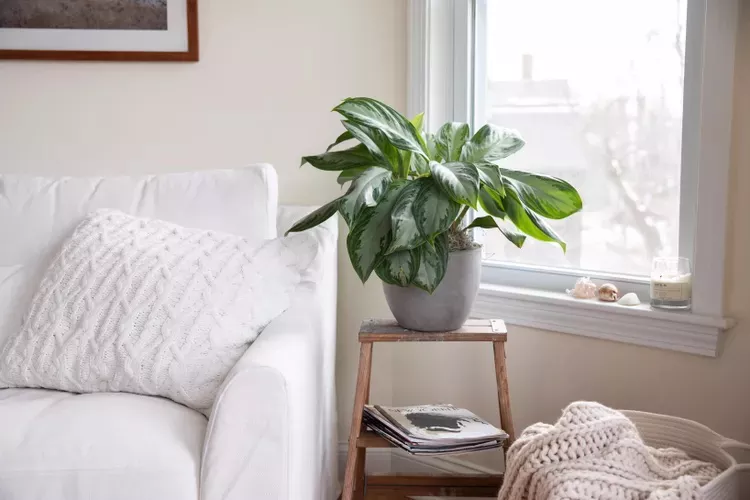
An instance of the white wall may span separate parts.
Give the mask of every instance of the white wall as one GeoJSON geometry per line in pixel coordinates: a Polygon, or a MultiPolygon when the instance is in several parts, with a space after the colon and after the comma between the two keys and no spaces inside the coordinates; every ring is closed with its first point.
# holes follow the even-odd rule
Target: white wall
{"type": "MultiPolygon", "coordinates": [[[[320,152],[341,129],[330,110],[343,96],[372,95],[405,109],[405,2],[401,0],[201,0],[202,62],[195,64],[151,64],[0,62],[0,172],[71,174],[171,171],[269,161],[278,168],[283,203],[322,203],[340,192],[331,175],[298,166],[301,154],[320,152]]],[[[730,228],[727,260],[727,313],[741,322],[728,336],[724,354],[716,360],[524,328],[511,328],[508,352],[513,408],[517,429],[538,420],[553,420],[565,404],[577,399],[595,399],[614,406],[672,413],[695,419],[736,438],[750,440],[750,333],[748,305],[750,301],[750,223],[750,141],[750,96],[742,90],[750,87],[750,5],[744,4],[738,48],[730,228]]],[[[414,346],[376,347],[372,397],[383,403],[414,403],[424,401],[452,401],[491,417],[497,410],[488,346],[414,346]]],[[[339,303],[338,381],[341,437],[345,440],[350,416],[357,360],[356,328],[363,317],[388,314],[378,282],[359,285],[342,252],[339,303]]],[[[478,460],[492,466],[492,455],[478,460]]]]}

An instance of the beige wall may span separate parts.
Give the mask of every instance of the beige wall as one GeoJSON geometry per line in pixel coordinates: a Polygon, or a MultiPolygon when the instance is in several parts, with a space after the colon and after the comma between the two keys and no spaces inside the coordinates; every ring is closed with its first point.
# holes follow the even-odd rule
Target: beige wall
{"type": "MultiPolygon", "coordinates": [[[[207,0],[201,2],[202,61],[197,64],[116,64],[0,62],[0,172],[69,173],[75,174],[168,171],[238,165],[267,160],[279,170],[282,202],[322,203],[339,192],[331,175],[298,166],[300,154],[318,152],[340,131],[335,117],[327,111],[341,98],[353,95],[372,95],[405,109],[405,3],[401,0],[319,0],[315,1],[207,0]]],[[[711,359],[523,328],[511,328],[508,350],[513,408],[518,429],[538,420],[553,420],[563,406],[576,399],[598,400],[610,405],[677,414],[703,422],[732,437],[750,441],[750,327],[747,323],[750,275],[750,140],[750,97],[742,90],[750,87],[750,5],[743,9],[737,60],[730,222],[727,262],[727,313],[740,322],[728,336],[722,357],[711,359]]],[[[378,346],[375,353],[374,398],[380,402],[409,403],[450,400],[491,417],[496,411],[490,352],[486,346],[378,346]]],[[[388,313],[378,282],[360,285],[342,254],[339,300],[338,387],[342,440],[348,427],[357,360],[356,330],[361,318],[388,313]]],[[[478,460],[491,465],[492,457],[478,460]]]]}
{"type": "MultiPolygon", "coordinates": [[[[401,0],[272,0],[204,0],[200,1],[201,62],[194,64],[50,63],[0,61],[0,172],[25,172],[41,174],[93,174],[170,171],[235,166],[262,161],[272,163],[279,170],[281,202],[307,204],[322,203],[340,193],[334,175],[299,167],[299,156],[320,152],[343,130],[330,109],[346,96],[364,95],[377,97],[401,109],[405,108],[405,1],[401,0]]],[[[357,353],[356,331],[363,316],[387,314],[387,307],[375,279],[364,288],[344,261],[340,276],[340,333],[338,365],[343,429],[347,428],[357,353]]],[[[375,362],[380,377],[373,384],[374,395],[383,401],[391,401],[390,356],[378,349],[375,362]]]]}

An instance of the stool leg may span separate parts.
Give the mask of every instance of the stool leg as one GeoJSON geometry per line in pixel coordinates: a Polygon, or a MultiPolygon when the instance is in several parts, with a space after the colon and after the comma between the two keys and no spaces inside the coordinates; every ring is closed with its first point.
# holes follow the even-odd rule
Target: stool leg
{"type": "Polygon", "coordinates": [[[506,451],[515,439],[515,435],[512,417],[510,407],[510,399],[508,386],[506,366],[505,343],[497,340],[493,345],[495,367],[501,424],[504,431],[508,433],[509,439],[503,444],[506,451]]]}
{"type": "Polygon", "coordinates": [[[342,500],[354,500],[355,487],[359,481],[360,496],[364,494],[364,481],[365,449],[357,450],[357,441],[362,429],[362,418],[364,406],[369,401],[369,392],[373,343],[365,342],[360,344],[360,355],[353,413],[348,446],[348,451],[342,500]]]}
{"type": "Polygon", "coordinates": [[[366,480],[365,471],[366,455],[366,451],[363,447],[356,450],[356,459],[357,463],[355,473],[353,500],[364,500],[365,496],[366,480]]]}

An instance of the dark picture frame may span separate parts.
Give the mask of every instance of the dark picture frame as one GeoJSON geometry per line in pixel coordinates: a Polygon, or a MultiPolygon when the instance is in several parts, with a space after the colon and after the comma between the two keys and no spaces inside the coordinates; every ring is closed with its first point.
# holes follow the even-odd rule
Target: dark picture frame
{"type": "Polygon", "coordinates": [[[179,1],[186,1],[187,41],[187,51],[121,51],[99,50],[28,50],[6,49],[0,48],[0,60],[24,60],[89,61],[116,61],[193,62],[199,61],[198,0],[168,0],[172,2],[179,1]]]}

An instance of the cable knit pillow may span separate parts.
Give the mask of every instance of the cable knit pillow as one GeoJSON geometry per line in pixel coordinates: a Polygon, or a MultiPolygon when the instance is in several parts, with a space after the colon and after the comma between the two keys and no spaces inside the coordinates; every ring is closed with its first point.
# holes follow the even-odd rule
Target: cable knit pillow
{"type": "Polygon", "coordinates": [[[288,308],[293,293],[303,280],[303,270],[312,263],[318,250],[313,237],[304,234],[269,240],[257,247],[238,236],[197,229],[189,229],[167,222],[133,217],[121,212],[105,210],[92,213],[77,227],[43,278],[20,333],[5,344],[0,355],[0,384],[5,387],[38,387],[82,393],[108,391],[164,396],[208,415],[221,382],[264,326],[288,308]]]}

